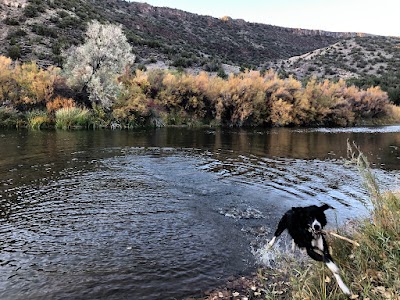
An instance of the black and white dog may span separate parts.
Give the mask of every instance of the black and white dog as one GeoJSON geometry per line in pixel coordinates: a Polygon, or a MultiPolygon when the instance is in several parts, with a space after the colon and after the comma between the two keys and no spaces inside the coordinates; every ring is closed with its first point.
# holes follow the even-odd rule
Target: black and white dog
{"type": "Polygon", "coordinates": [[[333,260],[329,252],[329,248],[322,232],[323,227],[327,224],[327,220],[324,211],[332,207],[326,204],[319,207],[314,205],[306,207],[294,207],[286,212],[279,222],[278,227],[272,239],[268,244],[268,248],[272,247],[276,240],[282,233],[286,229],[287,229],[292,238],[294,243],[300,248],[305,249],[310,257],[315,260],[324,262],[332,272],[337,281],[339,286],[343,292],[348,295],[352,295],[349,289],[344,283],[339,274],[339,269],[333,260]]]}

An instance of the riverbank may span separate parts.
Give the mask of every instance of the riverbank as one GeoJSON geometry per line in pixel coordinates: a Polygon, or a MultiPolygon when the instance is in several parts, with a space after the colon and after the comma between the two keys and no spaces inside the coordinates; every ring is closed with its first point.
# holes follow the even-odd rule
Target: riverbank
{"type": "MultiPolygon", "coordinates": [[[[234,126],[217,122],[208,122],[195,119],[194,120],[186,119],[179,122],[171,121],[168,117],[164,116],[163,118],[154,116],[150,118],[141,120],[141,123],[123,123],[119,121],[104,117],[99,117],[99,113],[92,109],[80,108],[75,107],[59,109],[55,115],[43,111],[37,110],[25,112],[21,112],[13,108],[0,106],[0,128],[9,129],[26,129],[37,130],[48,129],[52,130],[56,129],[69,130],[97,130],[101,129],[114,130],[127,130],[153,128],[164,128],[162,127],[172,128],[230,128],[234,127],[239,128],[253,128],[257,127],[262,128],[287,127],[292,128],[300,126],[289,125],[283,126],[277,124],[273,125],[255,126],[250,125],[246,126],[234,126]]],[[[372,126],[388,126],[395,125],[400,123],[400,109],[396,106],[388,106],[388,113],[385,117],[361,119],[345,126],[327,126],[332,128],[343,127],[372,126]]],[[[312,128],[325,127],[319,126],[315,125],[300,127],[312,128]]]]}
{"type": "MultiPolygon", "coordinates": [[[[391,192],[381,192],[366,158],[361,152],[355,155],[351,147],[352,159],[358,166],[366,187],[370,195],[369,202],[364,204],[370,209],[371,215],[368,219],[355,220],[353,224],[339,229],[340,234],[357,243],[346,242],[328,235],[327,238],[334,258],[341,270],[344,280],[349,286],[353,294],[349,299],[389,299],[396,300],[400,299],[400,280],[398,274],[400,274],[400,194],[391,192]]],[[[284,258],[283,266],[276,270],[268,268],[261,268],[256,276],[239,279],[215,291],[206,293],[201,299],[213,300],[218,299],[331,299],[348,299],[340,290],[335,279],[327,268],[323,264],[310,260],[304,264],[300,264],[292,260],[284,258]]]]}
{"type": "Polygon", "coordinates": [[[204,296],[193,298],[188,298],[185,300],[206,300],[229,299],[235,300],[254,299],[292,299],[292,292],[289,274],[284,270],[276,270],[264,268],[265,269],[259,269],[257,273],[250,276],[235,278],[233,278],[226,283],[226,285],[215,290],[204,292],[204,296]]]}

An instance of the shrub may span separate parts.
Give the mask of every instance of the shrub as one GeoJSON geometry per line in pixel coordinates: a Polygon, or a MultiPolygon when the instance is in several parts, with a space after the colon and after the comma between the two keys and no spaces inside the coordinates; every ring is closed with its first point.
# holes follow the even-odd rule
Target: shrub
{"type": "Polygon", "coordinates": [[[184,57],[179,57],[175,59],[174,60],[172,63],[173,66],[176,67],[186,68],[191,66],[192,65],[192,61],[191,60],[184,57]]]}
{"type": "Polygon", "coordinates": [[[46,106],[48,113],[53,113],[58,110],[62,108],[71,108],[76,106],[74,100],[71,98],[66,98],[59,96],[56,97],[56,98],[46,103],[46,106]]]}
{"type": "Polygon", "coordinates": [[[207,71],[208,72],[217,72],[220,68],[221,63],[220,65],[220,63],[215,61],[214,59],[213,61],[211,61],[207,63],[203,66],[203,70],[207,71]]]}
{"type": "Polygon", "coordinates": [[[26,31],[21,28],[19,28],[13,31],[10,31],[7,36],[7,39],[11,40],[12,39],[17,39],[21,37],[23,37],[27,35],[26,31]]]}
{"type": "Polygon", "coordinates": [[[0,106],[0,127],[10,128],[14,127],[18,127],[17,126],[19,122],[22,118],[21,114],[15,109],[10,107],[4,107],[0,106]]]}
{"type": "Polygon", "coordinates": [[[34,129],[40,129],[44,127],[46,127],[50,124],[50,120],[46,112],[44,111],[35,110],[27,112],[26,116],[28,125],[29,128],[34,129]]]}
{"type": "Polygon", "coordinates": [[[57,30],[54,29],[54,28],[39,24],[34,24],[32,30],[32,31],[41,36],[45,36],[55,38],[57,38],[58,34],[57,30]]]}
{"type": "Polygon", "coordinates": [[[35,63],[27,63],[20,65],[16,64],[13,70],[12,75],[15,82],[15,88],[12,99],[10,99],[14,105],[24,106],[25,107],[39,105],[43,105],[50,100],[53,94],[54,87],[54,83],[58,76],[59,69],[54,67],[50,67],[46,70],[41,68],[35,63]]]}
{"type": "Polygon", "coordinates": [[[20,25],[19,24],[19,20],[9,17],[6,17],[3,22],[7,25],[14,26],[20,25]]]}
{"type": "Polygon", "coordinates": [[[223,67],[219,68],[217,72],[217,76],[223,79],[227,79],[228,77],[228,76],[225,72],[223,68],[221,68],[223,67]]]}
{"type": "Polygon", "coordinates": [[[8,48],[8,55],[12,60],[16,60],[21,58],[21,53],[20,46],[18,45],[13,45],[8,48]]]}
{"type": "Polygon", "coordinates": [[[38,16],[38,12],[36,7],[33,5],[30,4],[26,6],[24,10],[24,15],[28,18],[33,18],[38,16]]]}

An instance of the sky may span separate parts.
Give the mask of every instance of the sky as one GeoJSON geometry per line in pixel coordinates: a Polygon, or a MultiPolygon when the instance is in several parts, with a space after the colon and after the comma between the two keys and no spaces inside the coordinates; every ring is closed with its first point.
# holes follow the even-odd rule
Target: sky
{"type": "Polygon", "coordinates": [[[279,0],[160,0],[135,0],[135,2],[145,2],[154,6],[175,8],[194,13],[216,17],[229,16],[235,19],[243,19],[250,22],[255,22],[293,28],[316,29],[338,32],[360,32],[380,35],[393,36],[400,36],[400,0],[279,0]]]}

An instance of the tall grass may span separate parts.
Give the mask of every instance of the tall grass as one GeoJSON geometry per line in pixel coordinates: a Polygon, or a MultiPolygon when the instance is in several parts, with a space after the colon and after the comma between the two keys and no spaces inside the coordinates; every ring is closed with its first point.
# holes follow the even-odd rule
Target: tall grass
{"type": "MultiPolygon", "coordinates": [[[[351,231],[341,229],[340,235],[346,235],[361,245],[357,247],[337,239],[329,238],[329,242],[333,250],[333,256],[343,272],[344,281],[348,283],[353,293],[352,299],[400,299],[400,193],[380,191],[375,177],[364,154],[355,146],[349,144],[348,149],[351,157],[351,161],[357,165],[365,186],[369,193],[369,201],[363,203],[370,211],[370,217],[356,222],[351,231]]],[[[313,263],[313,266],[305,270],[298,271],[296,275],[292,277],[293,299],[342,299],[346,298],[337,287],[336,282],[331,276],[329,271],[323,264],[313,263]]]]}
{"type": "Polygon", "coordinates": [[[66,107],[59,109],[55,112],[56,122],[56,128],[65,130],[75,128],[85,128],[89,127],[91,119],[91,114],[89,110],[85,108],[71,107],[66,107]]]}

